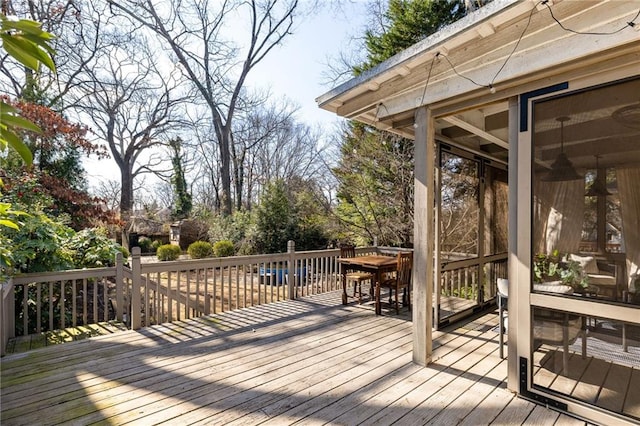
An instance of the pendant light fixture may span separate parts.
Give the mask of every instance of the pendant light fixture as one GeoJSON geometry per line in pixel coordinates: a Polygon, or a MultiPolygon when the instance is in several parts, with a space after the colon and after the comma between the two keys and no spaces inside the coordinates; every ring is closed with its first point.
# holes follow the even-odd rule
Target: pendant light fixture
{"type": "Polygon", "coordinates": [[[565,122],[571,119],[565,115],[556,119],[560,124],[560,152],[552,164],[548,173],[540,180],[550,182],[568,181],[582,179],[584,178],[577,173],[573,165],[564,152],[563,143],[564,145],[564,122],[565,122]]]}
{"type": "Polygon", "coordinates": [[[601,176],[600,172],[599,163],[599,155],[595,155],[596,163],[596,175],[594,181],[586,192],[585,196],[604,196],[613,195],[608,190],[606,186],[606,172],[605,176],[601,176]]]}

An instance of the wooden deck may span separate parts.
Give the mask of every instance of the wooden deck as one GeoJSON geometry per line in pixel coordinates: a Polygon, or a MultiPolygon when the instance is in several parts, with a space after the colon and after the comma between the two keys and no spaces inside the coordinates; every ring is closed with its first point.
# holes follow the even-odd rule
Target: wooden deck
{"type": "Polygon", "coordinates": [[[426,369],[411,363],[412,336],[411,324],[406,316],[375,316],[370,306],[353,304],[342,306],[338,292],[291,301],[285,301],[167,325],[117,333],[6,356],[2,359],[1,386],[1,421],[3,425],[26,424],[230,424],[411,424],[585,424],[572,418],[518,398],[506,389],[506,362],[497,356],[496,313],[489,313],[435,335],[434,363],[426,369]]]}

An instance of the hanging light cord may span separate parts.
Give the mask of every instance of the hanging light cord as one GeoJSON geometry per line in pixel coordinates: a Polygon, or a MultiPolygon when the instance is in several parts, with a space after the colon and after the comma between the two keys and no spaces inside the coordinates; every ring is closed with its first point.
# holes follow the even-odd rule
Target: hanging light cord
{"type": "Polygon", "coordinates": [[[632,20],[626,23],[626,25],[616,30],[609,32],[582,32],[571,29],[564,26],[555,16],[551,7],[548,3],[548,0],[544,0],[537,4],[541,3],[547,7],[553,20],[564,30],[575,34],[586,35],[611,35],[616,34],[624,30],[629,27],[633,28],[637,25],[635,21],[640,15],[640,9],[636,14],[632,20]]]}
{"type": "MultiPolygon", "coordinates": [[[[471,78],[460,73],[448,57],[448,56],[437,52],[431,62],[421,98],[420,104],[422,105],[424,101],[435,61],[438,57],[443,57],[455,75],[466,80],[479,87],[490,89],[493,94],[495,91],[494,84],[497,78],[515,53],[531,23],[533,15],[539,5],[543,5],[547,7],[552,18],[563,30],[574,34],[585,35],[591,35],[604,36],[616,34],[628,28],[634,28],[639,24],[635,22],[640,16],[640,8],[631,21],[627,22],[625,26],[610,32],[583,32],[571,29],[565,26],[555,16],[548,0],[539,0],[532,8],[529,14],[526,25],[515,44],[513,48],[496,73],[491,80],[489,84],[481,84],[471,78]]],[[[386,108],[381,102],[378,106],[386,108]]]]}

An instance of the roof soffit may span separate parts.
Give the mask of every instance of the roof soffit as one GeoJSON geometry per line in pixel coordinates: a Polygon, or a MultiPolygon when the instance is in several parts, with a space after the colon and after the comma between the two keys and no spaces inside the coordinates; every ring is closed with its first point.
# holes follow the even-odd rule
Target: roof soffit
{"type": "MultiPolygon", "coordinates": [[[[552,19],[547,9],[534,9],[536,3],[527,1],[518,3],[519,10],[508,9],[503,1],[500,10],[493,10],[486,19],[472,19],[462,23],[460,33],[447,33],[449,38],[425,39],[389,63],[385,63],[365,76],[369,84],[364,84],[355,79],[350,81],[347,90],[342,85],[317,99],[321,107],[335,112],[339,115],[375,124],[410,111],[421,105],[430,104],[460,95],[479,91],[479,86],[488,85],[495,79],[494,85],[500,90],[500,84],[528,75],[530,79],[538,72],[601,51],[629,43],[639,43],[639,32],[629,29],[610,36],[586,36],[565,31],[552,19]],[[426,91],[424,85],[430,68],[431,73],[426,91]],[[438,51],[445,52],[446,58],[435,56],[438,51]],[[526,26],[526,31],[522,39],[518,41],[526,26]],[[509,56],[508,64],[500,68],[509,56]],[[509,58],[517,43],[517,49],[509,58]]],[[[567,27],[583,32],[609,32],[623,26],[635,16],[638,6],[631,1],[622,1],[605,3],[598,1],[582,2],[556,1],[553,7],[554,15],[567,27]]]]}

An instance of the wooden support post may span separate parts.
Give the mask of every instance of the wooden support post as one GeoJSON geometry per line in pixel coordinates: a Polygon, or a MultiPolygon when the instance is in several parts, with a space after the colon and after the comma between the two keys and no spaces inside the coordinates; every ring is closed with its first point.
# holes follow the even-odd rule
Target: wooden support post
{"type": "MultiPolygon", "coordinates": [[[[297,289],[296,276],[299,274],[296,274],[295,249],[295,242],[289,239],[287,246],[288,257],[287,262],[287,274],[288,298],[292,300],[296,298],[295,291],[297,289]]],[[[277,282],[277,276],[276,278],[276,284],[277,282]]],[[[297,278],[300,279],[300,277],[297,278]]]]}
{"type": "Polygon", "coordinates": [[[8,341],[9,338],[15,337],[15,288],[12,280],[10,277],[6,283],[0,283],[0,355],[5,355],[8,341]]]}
{"type": "Polygon", "coordinates": [[[132,272],[131,305],[131,329],[135,330],[141,328],[141,314],[142,316],[141,307],[141,251],[139,247],[132,247],[132,272]]]}
{"type": "Polygon", "coordinates": [[[428,108],[422,106],[416,113],[415,161],[414,184],[415,188],[414,209],[414,262],[412,278],[414,304],[413,315],[413,362],[425,366],[431,362],[432,350],[432,333],[433,321],[432,317],[434,282],[436,270],[434,263],[434,236],[435,228],[434,224],[435,204],[434,192],[435,174],[435,158],[434,121],[428,108]]]}
{"type": "Polygon", "coordinates": [[[120,252],[116,254],[115,258],[116,276],[115,274],[116,292],[116,321],[123,321],[123,315],[124,311],[123,307],[124,297],[123,299],[124,289],[125,285],[124,284],[123,256],[120,252]]]}

